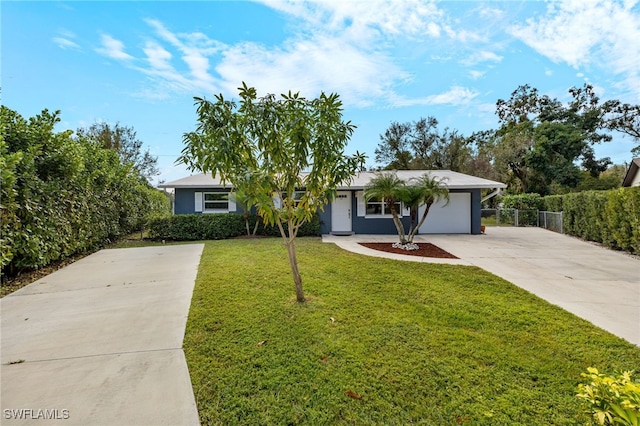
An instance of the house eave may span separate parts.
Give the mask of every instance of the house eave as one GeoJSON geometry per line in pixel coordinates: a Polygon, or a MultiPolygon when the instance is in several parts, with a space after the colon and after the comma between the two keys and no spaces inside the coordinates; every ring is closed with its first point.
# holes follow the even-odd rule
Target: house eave
{"type": "Polygon", "coordinates": [[[631,163],[623,180],[622,187],[627,187],[631,186],[635,176],[638,172],[640,168],[640,158],[635,158],[633,159],[632,159],[631,163]]]}

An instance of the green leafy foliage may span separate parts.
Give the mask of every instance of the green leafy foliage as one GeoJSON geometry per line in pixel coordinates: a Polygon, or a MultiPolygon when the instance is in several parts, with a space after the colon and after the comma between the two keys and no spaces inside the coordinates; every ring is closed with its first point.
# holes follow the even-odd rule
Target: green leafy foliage
{"type": "MultiPolygon", "coordinates": [[[[156,240],[190,241],[199,240],[215,240],[231,238],[246,235],[246,227],[248,222],[251,227],[262,224],[260,218],[254,214],[247,214],[245,220],[245,214],[226,213],[224,214],[209,214],[177,215],[152,219],[149,224],[149,237],[156,240]]],[[[319,236],[320,223],[318,215],[301,226],[298,232],[299,236],[319,236]]],[[[256,235],[269,236],[280,236],[280,232],[277,227],[269,225],[259,226],[256,235]]]]}
{"type": "Polygon", "coordinates": [[[496,111],[501,123],[494,145],[494,165],[501,173],[520,192],[536,192],[542,194],[548,194],[556,188],[575,188],[581,181],[580,167],[576,163],[581,162],[582,169],[588,171],[594,178],[604,171],[611,162],[608,158],[596,159],[593,144],[612,140],[610,135],[605,131],[607,127],[605,117],[607,110],[596,95],[592,86],[586,85],[581,88],[571,88],[569,91],[573,99],[565,106],[559,100],[540,93],[529,85],[518,86],[508,100],[498,99],[496,111]]]}
{"type": "Polygon", "coordinates": [[[164,194],[152,188],[127,164],[122,164],[115,151],[103,148],[94,142],[81,138],[73,139],[70,131],[54,132],[54,126],[60,121],[58,112],[51,113],[45,109],[41,114],[26,120],[16,112],[2,106],[0,113],[0,167],[2,171],[1,216],[2,237],[0,241],[1,263],[3,275],[44,266],[53,261],[91,250],[142,227],[150,215],[169,213],[171,203],[164,194]]]}
{"type": "Polygon", "coordinates": [[[511,194],[501,197],[502,209],[500,212],[500,220],[501,224],[515,224],[515,209],[518,209],[518,226],[537,226],[538,218],[538,211],[543,209],[543,199],[538,193],[524,193],[522,194],[511,194]]]}
{"type": "Polygon", "coordinates": [[[522,210],[542,210],[543,204],[543,198],[539,194],[535,193],[525,193],[527,194],[506,195],[501,199],[504,208],[510,208],[522,210]]]}
{"type": "Polygon", "coordinates": [[[631,187],[604,191],[589,191],[544,197],[544,206],[547,211],[563,211],[563,232],[588,240],[602,243],[610,247],[640,254],[640,187],[631,187]]]}
{"type": "Polygon", "coordinates": [[[449,192],[445,180],[433,177],[426,173],[419,177],[406,181],[399,178],[395,172],[388,171],[378,173],[365,187],[364,196],[366,200],[375,199],[384,200],[388,209],[391,213],[399,238],[399,244],[413,244],[413,240],[417,232],[426,219],[432,204],[442,199],[449,201],[449,192]],[[397,202],[402,202],[405,207],[410,209],[411,220],[409,229],[405,236],[405,230],[396,207],[397,202]],[[422,216],[418,219],[418,208],[424,205],[425,209],[422,216]]]}
{"type": "Polygon", "coordinates": [[[122,164],[129,165],[133,167],[139,174],[148,180],[160,173],[157,167],[157,157],[152,156],[148,149],[143,152],[143,142],[137,138],[135,130],[131,127],[123,126],[118,123],[112,125],[102,122],[97,122],[86,128],[81,128],[77,130],[78,137],[89,139],[93,141],[103,148],[114,150],[118,155],[122,164]]]}
{"type": "Polygon", "coordinates": [[[619,373],[614,376],[608,376],[599,372],[597,368],[589,367],[586,373],[580,374],[588,380],[588,384],[578,384],[577,397],[585,401],[588,406],[588,413],[592,415],[596,425],[617,425],[640,426],[640,381],[632,379],[632,372],[628,371],[619,373]]]}
{"type": "Polygon", "coordinates": [[[465,137],[456,130],[446,128],[441,132],[437,129],[438,123],[437,119],[433,117],[421,118],[417,121],[404,123],[392,122],[390,126],[380,138],[381,142],[375,150],[375,160],[380,163],[385,164],[384,168],[388,170],[421,169],[445,169],[457,171],[464,171],[472,158],[472,143],[474,139],[465,137]]]}
{"type": "Polygon", "coordinates": [[[225,100],[222,94],[216,95],[213,102],[200,98],[195,98],[198,125],[195,131],[184,135],[185,146],[179,159],[191,169],[220,176],[223,183],[229,182],[233,188],[251,197],[250,203],[265,223],[277,226],[287,249],[298,302],[305,302],[302,282],[296,261],[295,242],[300,227],[334,198],[338,185],[349,183],[364,164],[365,156],[357,152],[353,155],[345,155],[344,150],[355,128],[351,122],[342,120],[342,103],[337,94],[322,94],[317,98],[309,100],[296,93],[281,94],[279,98],[272,94],[258,98],[256,89],[243,84],[239,89],[240,103],[225,100]]]}

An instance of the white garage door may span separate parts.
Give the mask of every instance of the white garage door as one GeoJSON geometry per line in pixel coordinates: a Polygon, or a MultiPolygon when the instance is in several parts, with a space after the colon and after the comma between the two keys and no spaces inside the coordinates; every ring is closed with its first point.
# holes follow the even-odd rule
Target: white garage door
{"type": "MultiPolygon", "coordinates": [[[[449,203],[445,206],[445,201],[440,201],[432,206],[426,219],[419,231],[420,234],[449,233],[471,234],[471,193],[449,193],[450,198],[449,203]]],[[[425,211],[423,206],[419,211],[420,215],[425,211]]]]}

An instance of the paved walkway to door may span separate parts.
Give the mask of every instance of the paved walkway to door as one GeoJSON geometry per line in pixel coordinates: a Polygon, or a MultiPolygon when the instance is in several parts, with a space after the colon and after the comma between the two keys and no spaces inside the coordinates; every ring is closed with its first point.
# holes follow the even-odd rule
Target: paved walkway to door
{"type": "Polygon", "coordinates": [[[194,396],[182,346],[190,304],[203,244],[105,250],[90,255],[1,299],[1,353],[0,378],[2,425],[51,425],[198,425],[199,421],[194,396]]]}
{"type": "Polygon", "coordinates": [[[364,254],[413,261],[469,265],[475,265],[495,274],[536,295],[614,334],[640,346],[640,260],[636,257],[614,251],[568,236],[537,228],[488,227],[486,235],[421,235],[416,237],[416,242],[424,241],[430,242],[460,258],[459,260],[433,259],[390,254],[361,247],[357,242],[396,241],[398,236],[356,235],[346,237],[334,236],[323,236],[323,241],[335,243],[344,249],[364,254]]]}

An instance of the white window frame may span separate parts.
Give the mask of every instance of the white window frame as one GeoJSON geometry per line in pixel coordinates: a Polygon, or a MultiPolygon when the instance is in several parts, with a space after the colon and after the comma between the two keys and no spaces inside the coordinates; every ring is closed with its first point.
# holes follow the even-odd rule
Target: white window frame
{"type": "MultiPolygon", "coordinates": [[[[387,204],[384,200],[380,201],[373,199],[364,202],[365,218],[392,218],[391,210],[387,211],[387,204]],[[382,213],[369,213],[369,204],[376,205],[380,205],[380,209],[382,213]]],[[[398,217],[403,217],[403,212],[404,210],[402,202],[396,202],[397,208],[398,217]]]]}
{"type": "Polygon", "coordinates": [[[230,212],[231,203],[229,199],[229,192],[208,192],[202,192],[202,213],[226,213],[230,212]],[[226,203],[227,207],[225,208],[207,208],[207,203],[220,203],[222,202],[226,203]],[[217,199],[213,200],[207,200],[207,195],[212,195],[221,196],[226,198],[217,199]]]}

